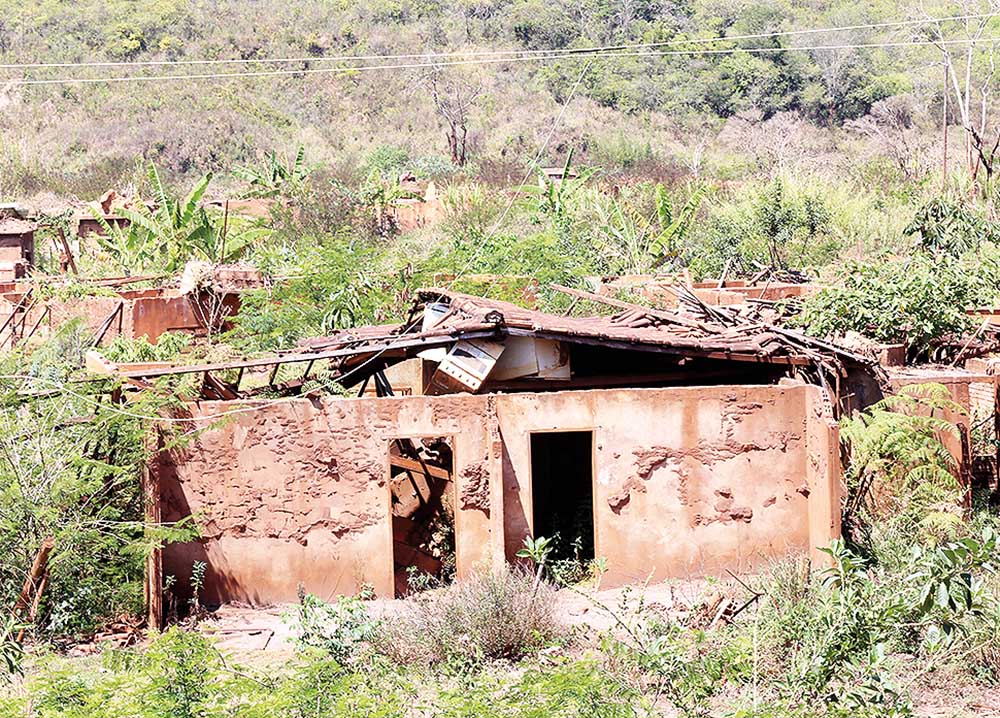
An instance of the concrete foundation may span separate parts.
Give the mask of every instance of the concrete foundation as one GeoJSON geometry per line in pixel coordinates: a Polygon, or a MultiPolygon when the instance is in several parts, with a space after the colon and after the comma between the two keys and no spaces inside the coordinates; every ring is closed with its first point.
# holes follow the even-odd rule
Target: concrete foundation
{"type": "Polygon", "coordinates": [[[173,575],[182,595],[195,560],[208,564],[203,601],[263,604],[295,601],[299,586],[326,599],[370,584],[381,597],[394,595],[393,544],[389,481],[389,443],[400,437],[447,437],[454,454],[456,560],[459,577],[479,566],[502,566],[533,530],[533,487],[553,476],[532,476],[531,435],[538,432],[591,432],[592,529],[595,555],[607,560],[605,585],[751,570],[778,556],[813,552],[839,535],[840,476],[837,428],[821,390],[811,385],[570,391],[515,394],[296,399],[261,404],[210,427],[214,417],[247,404],[217,402],[189,406],[196,423],[208,427],[186,449],[162,453],[150,468],[149,501],[162,521],[175,521],[194,514],[203,534],[199,541],[166,546],[161,555],[163,575],[173,575]]]}

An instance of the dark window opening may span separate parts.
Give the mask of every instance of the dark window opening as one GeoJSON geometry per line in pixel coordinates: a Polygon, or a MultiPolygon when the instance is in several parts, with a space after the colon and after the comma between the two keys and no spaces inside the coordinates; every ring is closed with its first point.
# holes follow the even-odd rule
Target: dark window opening
{"type": "Polygon", "coordinates": [[[390,442],[390,484],[392,499],[393,554],[396,596],[404,596],[415,591],[438,586],[453,581],[455,573],[455,560],[453,451],[445,437],[419,439],[397,439],[390,442]]]}
{"type": "Polygon", "coordinates": [[[543,536],[554,540],[553,560],[590,561],[595,555],[593,508],[593,433],[588,431],[535,433],[531,435],[532,514],[535,538],[543,536]]]}

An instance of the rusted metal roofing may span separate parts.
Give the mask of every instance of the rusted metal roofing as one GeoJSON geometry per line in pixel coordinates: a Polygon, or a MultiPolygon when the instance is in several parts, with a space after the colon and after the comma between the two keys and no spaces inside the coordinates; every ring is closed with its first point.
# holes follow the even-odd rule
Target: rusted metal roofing
{"type": "MultiPolygon", "coordinates": [[[[447,332],[457,335],[492,327],[509,334],[525,334],[588,343],[610,344],[638,349],[655,348],[714,358],[773,363],[811,364],[819,361],[847,360],[866,364],[874,364],[870,359],[792,331],[759,322],[744,322],[732,324],[702,320],[685,313],[661,311],[617,302],[621,311],[611,316],[569,317],[524,309],[514,304],[437,289],[425,289],[418,292],[418,300],[424,303],[441,302],[450,308],[429,331],[436,333],[447,332]]],[[[569,290],[580,298],[593,299],[597,295],[569,290]]]]}
{"type": "Polygon", "coordinates": [[[758,321],[749,321],[713,310],[701,318],[688,313],[655,310],[566,288],[556,287],[579,298],[611,304],[621,311],[611,315],[563,316],[525,309],[510,303],[439,289],[419,289],[410,317],[402,324],[369,326],[343,330],[331,336],[305,340],[291,352],[225,363],[166,367],[119,367],[116,373],[143,387],[145,380],[164,375],[205,373],[205,398],[234,398],[240,395],[240,381],[225,386],[211,373],[228,370],[247,370],[275,367],[268,386],[273,386],[279,364],[306,364],[302,378],[293,383],[302,386],[316,362],[325,362],[334,379],[349,387],[381,371],[388,365],[435,347],[453,346],[462,339],[502,342],[504,338],[522,336],[636,352],[654,352],[679,357],[788,366],[787,372],[829,387],[837,398],[842,379],[855,369],[880,379],[881,373],[876,361],[822,341],[758,321]]]}

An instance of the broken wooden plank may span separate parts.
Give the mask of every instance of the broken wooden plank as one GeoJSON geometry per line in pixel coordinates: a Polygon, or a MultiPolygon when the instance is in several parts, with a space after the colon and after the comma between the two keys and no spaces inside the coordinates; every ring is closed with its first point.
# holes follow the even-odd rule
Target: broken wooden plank
{"type": "MultiPolygon", "coordinates": [[[[29,611],[27,618],[29,622],[33,621],[43,591],[47,583],[48,561],[55,544],[54,537],[46,537],[41,543],[26,577],[22,588],[13,606],[12,615],[15,622],[20,622],[25,616],[25,612],[29,611]]],[[[19,644],[23,639],[24,632],[23,627],[15,638],[19,644]]]]}
{"type": "MultiPolygon", "coordinates": [[[[370,354],[375,354],[382,350],[409,349],[420,347],[442,346],[454,343],[458,339],[450,334],[428,337],[418,336],[412,339],[387,342],[379,342],[358,348],[332,350],[321,352],[279,355],[215,364],[184,365],[144,370],[119,372],[126,377],[149,378],[163,376],[198,373],[223,370],[272,366],[276,364],[302,363],[370,354]]],[[[482,338],[496,336],[497,331],[491,329],[462,333],[463,338],[482,338]]]]}
{"type": "Polygon", "coordinates": [[[617,308],[631,310],[637,310],[667,322],[701,330],[706,330],[702,323],[672,314],[645,307],[632,303],[608,297],[591,292],[571,288],[553,283],[550,287],[560,292],[579,299],[585,299],[617,308]]]}
{"type": "Polygon", "coordinates": [[[123,315],[125,303],[123,300],[102,323],[95,334],[95,338],[91,342],[91,347],[97,347],[103,339],[110,328],[116,317],[121,318],[123,315]]]}
{"type": "Polygon", "coordinates": [[[44,319],[51,314],[51,306],[46,305],[44,309],[26,336],[22,336],[22,341],[27,341],[36,333],[44,319]]]}
{"type": "Polygon", "coordinates": [[[731,361],[809,366],[815,363],[811,357],[804,355],[784,355],[768,354],[760,350],[759,346],[747,345],[745,349],[733,350],[706,350],[690,345],[681,346],[656,343],[644,343],[637,341],[617,340],[598,336],[589,337],[537,330],[525,330],[508,327],[504,330],[512,336],[530,336],[566,342],[636,351],[667,354],[684,357],[698,357],[731,361]]]}
{"type": "Polygon", "coordinates": [[[453,479],[450,471],[411,459],[399,456],[390,455],[390,463],[392,467],[418,472],[422,474],[449,481],[453,479]]]}
{"type": "Polygon", "coordinates": [[[409,545],[394,541],[394,563],[400,566],[416,566],[421,572],[433,575],[437,575],[441,568],[441,561],[435,558],[418,548],[409,545]]]}
{"type": "Polygon", "coordinates": [[[78,275],[79,273],[74,258],[63,229],[60,227],[56,229],[63,251],[65,257],[69,267],[74,275],[78,275]]]}

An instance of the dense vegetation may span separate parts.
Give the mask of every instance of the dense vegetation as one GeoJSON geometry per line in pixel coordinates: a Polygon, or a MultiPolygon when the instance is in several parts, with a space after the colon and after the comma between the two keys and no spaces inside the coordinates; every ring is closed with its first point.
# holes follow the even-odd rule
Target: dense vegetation
{"type": "MultiPolygon", "coordinates": [[[[157,344],[118,340],[105,350],[111,359],[197,361],[272,350],[346,326],[399,319],[417,287],[436,283],[519,301],[525,285],[537,280],[540,307],[567,310],[567,299],[548,290],[551,282],[583,286],[586,276],[688,272],[694,277],[750,277],[766,267],[800,271],[828,282],[826,290],[786,310],[794,323],[821,337],[857,332],[875,341],[907,343],[911,360],[926,359],[943,338],[975,329],[963,309],[995,304],[1000,294],[1000,231],[992,155],[968,161],[963,123],[990,137],[995,111],[987,102],[980,126],[949,88],[950,168],[942,174],[940,50],[926,45],[757,52],[805,45],[868,45],[931,37],[926,25],[723,40],[709,46],[729,53],[605,57],[321,74],[334,56],[445,51],[539,50],[757,35],[802,28],[873,24],[903,18],[898,4],[504,0],[336,2],[226,2],[0,0],[0,64],[234,59],[252,61],[208,71],[270,70],[266,57],[308,58],[283,66],[298,73],[215,82],[194,79],[138,84],[6,85],[5,79],[118,76],[141,71],[133,66],[0,68],[0,200],[23,201],[43,211],[38,270],[54,275],[60,260],[50,240],[66,223],[69,198],[95,199],[108,188],[157,203],[125,210],[133,224],[80,247],[78,263],[88,275],[175,273],[195,262],[244,261],[259,267],[275,283],[248,295],[231,331],[195,343],[174,335],[157,344]],[[435,181],[444,206],[442,221],[404,233],[394,220],[392,202],[407,195],[408,176],[435,181]],[[203,204],[219,195],[273,200],[268,219],[230,217],[203,204]],[[540,169],[567,163],[578,177],[555,184],[540,169]]],[[[3,356],[0,371],[0,605],[11,606],[41,543],[54,542],[49,585],[32,621],[0,623],[0,716],[145,716],[538,715],[908,716],[923,692],[943,683],[973,693],[995,684],[1000,664],[1000,596],[996,514],[981,496],[963,513],[939,413],[956,409],[934,388],[907,393],[844,421],[847,541],[829,547],[832,569],[812,572],[784,562],[751,579],[752,603],[731,623],[708,630],[698,615],[672,616],[643,601],[640,589],[620,605],[594,608],[614,617],[613,629],[587,634],[565,630],[553,604],[555,589],[590,591],[604,567],[553,563],[541,538],[522,552],[539,573],[487,574],[414,600],[392,625],[369,617],[361,595],[330,604],[306,595],[292,617],[299,649],[288,666],[240,665],[187,625],[169,630],[145,648],[115,649],[83,662],[60,655],[63,646],[123,617],[141,616],[143,556],[159,542],[190,536],[188,527],[145,525],[140,490],[149,421],[179,396],[176,385],[124,405],[105,400],[116,388],[105,382],[75,383],[92,337],[72,323],[49,340],[3,356]]],[[[107,290],[39,279],[39,293],[70,297],[107,290]]],[[[991,79],[990,54],[983,45],[972,54],[972,87],[991,79]]],[[[988,10],[972,2],[924,9],[936,16],[988,10]]],[[[198,74],[198,66],[143,66],[148,74],[198,74]]],[[[968,27],[955,21],[943,26],[947,38],[962,37],[968,27]]],[[[200,288],[213,291],[208,275],[192,273],[200,288]]]]}

